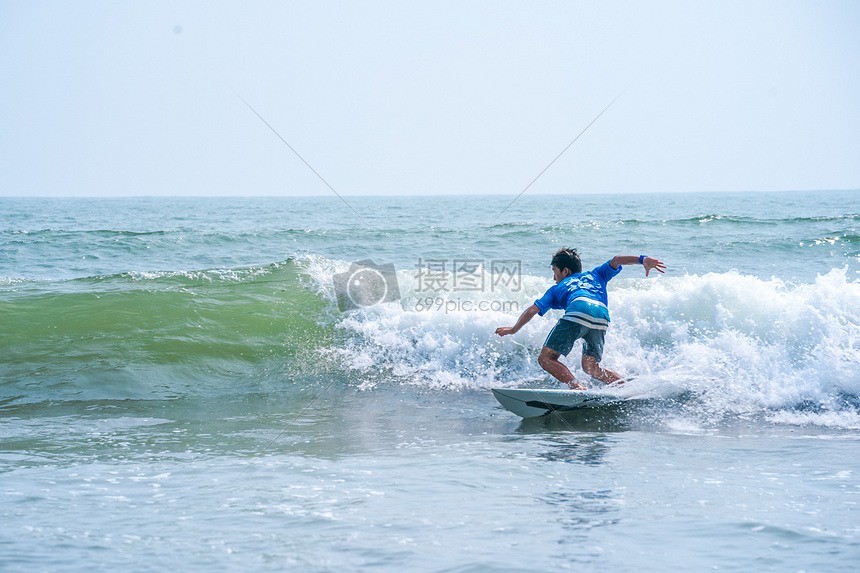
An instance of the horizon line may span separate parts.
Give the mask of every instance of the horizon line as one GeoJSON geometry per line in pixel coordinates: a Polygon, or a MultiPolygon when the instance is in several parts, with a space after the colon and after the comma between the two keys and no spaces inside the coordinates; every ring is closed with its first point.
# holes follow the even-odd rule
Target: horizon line
{"type": "MultiPolygon", "coordinates": [[[[150,198],[226,199],[253,198],[338,198],[322,194],[230,194],[218,195],[144,194],[122,195],[26,195],[0,195],[0,199],[117,199],[150,198]]],[[[716,190],[688,191],[622,191],[600,192],[557,192],[531,193],[530,197],[587,196],[628,195],[676,195],[727,194],[753,193],[757,194],[776,193],[816,193],[839,192],[860,192],[860,187],[855,188],[805,189],[771,190],[745,190],[723,191],[716,190]]],[[[437,194],[377,194],[357,195],[342,194],[346,197],[357,198],[420,198],[436,197],[440,198],[455,197],[487,197],[498,198],[511,197],[513,194],[499,193],[439,193],[437,194]]]]}

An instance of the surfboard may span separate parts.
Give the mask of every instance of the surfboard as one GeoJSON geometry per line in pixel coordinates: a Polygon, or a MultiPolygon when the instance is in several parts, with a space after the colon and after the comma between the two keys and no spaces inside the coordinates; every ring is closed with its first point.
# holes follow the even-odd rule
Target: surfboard
{"type": "Polygon", "coordinates": [[[493,388],[492,392],[501,405],[511,412],[525,418],[537,417],[555,413],[561,413],[626,401],[628,397],[613,392],[588,390],[583,391],[560,389],[499,389],[493,388]]]}

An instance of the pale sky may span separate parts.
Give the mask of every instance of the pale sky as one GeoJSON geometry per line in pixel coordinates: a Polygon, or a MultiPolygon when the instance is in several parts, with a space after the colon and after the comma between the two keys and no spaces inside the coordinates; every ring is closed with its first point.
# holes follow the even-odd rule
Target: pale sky
{"type": "Polygon", "coordinates": [[[860,189],[860,1],[636,1],[218,2],[0,1],[0,196],[87,196],[178,195],[182,196],[331,195],[331,191],[236,97],[238,92],[341,195],[519,194],[620,92],[627,90],[527,192],[532,193],[602,193],[860,189]]]}

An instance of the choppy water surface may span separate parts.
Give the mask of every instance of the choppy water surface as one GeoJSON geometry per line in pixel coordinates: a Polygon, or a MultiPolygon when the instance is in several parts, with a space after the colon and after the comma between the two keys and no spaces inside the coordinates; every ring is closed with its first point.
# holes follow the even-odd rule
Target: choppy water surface
{"type": "Polygon", "coordinates": [[[667,568],[798,571],[854,571],[860,560],[860,443],[860,193],[523,197],[499,218],[511,198],[346,198],[358,216],[336,198],[234,199],[0,199],[0,496],[0,562],[6,570],[333,570],[499,571],[574,570],[662,571],[667,568]],[[670,264],[669,274],[645,280],[640,267],[626,268],[610,284],[611,326],[604,363],[636,378],[624,389],[635,401],[560,418],[523,421],[499,407],[487,388],[495,386],[552,386],[535,359],[554,318],[537,318],[517,335],[500,339],[491,335],[550,286],[549,257],[561,245],[578,247],[588,268],[618,254],[650,254],[670,264]],[[392,265],[399,296],[391,302],[343,311],[336,278],[364,258],[392,265]]]}

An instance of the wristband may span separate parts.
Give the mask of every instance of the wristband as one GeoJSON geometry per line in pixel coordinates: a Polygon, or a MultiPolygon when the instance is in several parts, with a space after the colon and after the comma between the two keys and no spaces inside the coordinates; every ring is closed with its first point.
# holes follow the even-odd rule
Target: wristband
{"type": "Polygon", "coordinates": [[[640,255],[639,259],[639,263],[640,265],[644,263],[643,262],[645,257],[645,255],[640,255]]]}

